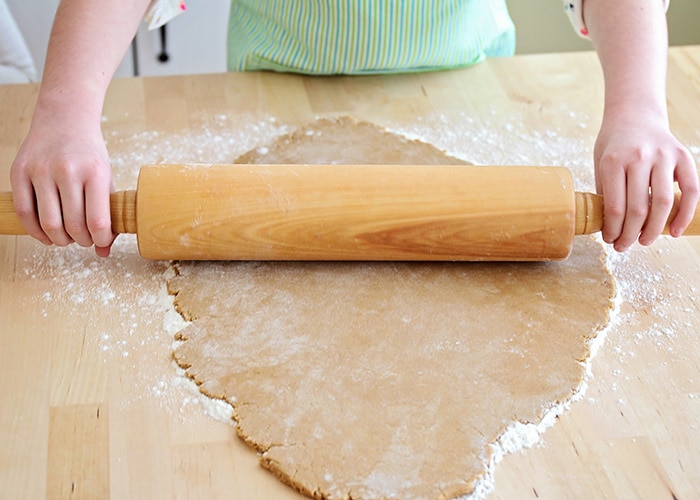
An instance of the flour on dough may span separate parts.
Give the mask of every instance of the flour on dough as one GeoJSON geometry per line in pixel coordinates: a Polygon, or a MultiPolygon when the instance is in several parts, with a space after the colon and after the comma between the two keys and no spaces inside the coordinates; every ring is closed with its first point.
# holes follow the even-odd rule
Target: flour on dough
{"type": "MultiPolygon", "coordinates": [[[[563,262],[503,264],[493,263],[181,263],[168,285],[180,313],[193,322],[180,332],[175,359],[199,385],[202,393],[231,402],[239,436],[260,454],[262,465],[299,491],[318,498],[451,498],[471,493],[488,466],[493,444],[512,422],[539,422],[547,410],[573,397],[584,375],[583,361],[589,356],[588,342],[607,324],[612,303],[613,282],[603,262],[603,247],[586,237],[577,240],[570,258],[563,262]]],[[[432,146],[393,135],[373,125],[344,119],[338,121],[322,120],[240,158],[240,162],[277,163],[457,163],[432,146]]]]}

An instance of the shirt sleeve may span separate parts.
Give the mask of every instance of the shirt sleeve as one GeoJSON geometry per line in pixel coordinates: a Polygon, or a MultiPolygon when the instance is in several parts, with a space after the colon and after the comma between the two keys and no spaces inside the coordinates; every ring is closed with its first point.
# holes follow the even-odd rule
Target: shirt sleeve
{"type": "Polygon", "coordinates": [[[184,0],[153,0],[145,13],[144,20],[149,30],[159,28],[178,15],[182,13],[186,10],[186,6],[184,0]]]}
{"type": "MultiPolygon", "coordinates": [[[[588,39],[588,31],[583,16],[583,0],[563,0],[564,9],[572,26],[578,35],[583,38],[588,39]]],[[[670,0],[664,0],[665,9],[667,10],[670,2],[670,0]]]]}

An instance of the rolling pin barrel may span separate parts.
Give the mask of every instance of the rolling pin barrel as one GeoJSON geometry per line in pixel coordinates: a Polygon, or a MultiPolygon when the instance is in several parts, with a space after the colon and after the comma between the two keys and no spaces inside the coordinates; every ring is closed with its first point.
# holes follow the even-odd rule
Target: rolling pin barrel
{"type": "Polygon", "coordinates": [[[136,199],[136,221],[140,252],[146,258],[185,260],[540,260],[563,259],[570,253],[575,227],[575,202],[571,176],[565,168],[524,167],[335,165],[273,165],[171,166],[163,165],[143,167],[139,177],[136,199]]]}

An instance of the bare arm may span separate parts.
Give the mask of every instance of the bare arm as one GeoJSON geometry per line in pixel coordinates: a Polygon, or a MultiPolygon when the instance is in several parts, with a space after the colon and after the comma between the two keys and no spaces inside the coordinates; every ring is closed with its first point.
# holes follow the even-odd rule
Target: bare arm
{"type": "Polygon", "coordinates": [[[62,0],[57,12],[50,40],[42,83],[30,130],[12,166],[11,177],[16,211],[28,233],[46,244],[66,245],[75,242],[83,246],[95,245],[98,255],[108,255],[114,236],[111,232],[109,205],[111,178],[109,162],[100,127],[103,102],[111,78],[136,31],[150,0],[129,0],[118,2],[111,0],[62,0]]]}
{"type": "Polygon", "coordinates": [[[667,33],[665,13],[662,0],[584,0],[584,15],[589,34],[601,61],[605,80],[605,107],[603,121],[594,151],[597,189],[605,198],[605,221],[603,236],[606,242],[613,243],[617,250],[624,251],[637,240],[644,245],[651,244],[662,231],[670,213],[675,180],[682,191],[681,208],[671,225],[671,235],[680,236],[693,217],[698,198],[698,178],[693,158],[670,132],[666,102],[667,33]]]}

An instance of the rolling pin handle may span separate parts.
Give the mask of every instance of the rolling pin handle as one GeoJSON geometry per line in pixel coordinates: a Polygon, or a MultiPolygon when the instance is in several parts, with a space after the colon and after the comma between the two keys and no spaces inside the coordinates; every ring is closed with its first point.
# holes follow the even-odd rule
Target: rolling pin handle
{"type": "MultiPolygon", "coordinates": [[[[113,233],[136,233],[136,190],[114,192],[110,196],[112,227],[113,233]]],[[[11,192],[0,192],[0,234],[5,235],[27,235],[26,231],[19,220],[15,213],[12,194],[11,192]]]]}
{"type": "Polygon", "coordinates": [[[20,221],[15,212],[12,194],[11,192],[0,192],[0,235],[27,235],[26,231],[20,221]]]}
{"type": "Polygon", "coordinates": [[[136,217],[136,190],[128,190],[115,192],[110,195],[112,230],[115,234],[136,234],[137,230],[136,217]]]}
{"type": "MultiPolygon", "coordinates": [[[[592,234],[601,231],[603,226],[604,213],[603,200],[602,196],[591,193],[575,192],[576,220],[575,235],[592,234]]],[[[685,235],[700,235],[700,205],[695,213],[694,217],[684,232],[685,235]]],[[[680,203],[681,193],[677,192],[674,199],[674,203],[664,230],[662,234],[670,234],[669,226],[679,211],[680,203]]]]}
{"type": "Polygon", "coordinates": [[[596,194],[584,192],[575,192],[576,216],[576,221],[575,234],[578,235],[592,234],[601,231],[603,226],[603,200],[602,196],[596,194]]]}

